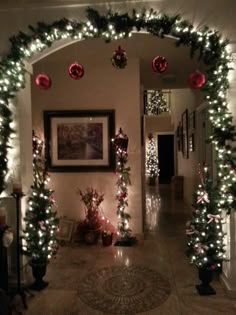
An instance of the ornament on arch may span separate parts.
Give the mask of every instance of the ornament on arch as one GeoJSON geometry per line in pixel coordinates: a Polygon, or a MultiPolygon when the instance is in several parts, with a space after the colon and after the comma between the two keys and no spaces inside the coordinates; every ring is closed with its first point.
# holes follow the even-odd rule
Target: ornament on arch
{"type": "Polygon", "coordinates": [[[191,88],[196,89],[200,88],[205,84],[206,80],[205,75],[201,72],[197,70],[197,71],[194,72],[189,75],[188,80],[189,84],[191,88]]]}
{"type": "Polygon", "coordinates": [[[82,65],[77,62],[72,63],[68,68],[68,70],[69,76],[73,79],[77,80],[81,79],[84,75],[84,69],[82,65]]]}
{"type": "Polygon", "coordinates": [[[127,57],[126,51],[119,46],[118,45],[118,49],[114,51],[113,55],[111,59],[112,64],[115,68],[124,69],[126,67],[128,58],[127,57]]]}
{"type": "Polygon", "coordinates": [[[35,83],[39,88],[43,90],[47,90],[51,87],[52,83],[52,81],[50,77],[48,75],[44,74],[38,74],[35,79],[35,83]]]}
{"type": "Polygon", "coordinates": [[[168,63],[165,57],[161,56],[155,56],[157,57],[153,58],[152,63],[152,68],[154,72],[157,72],[162,73],[167,70],[168,63]]]}

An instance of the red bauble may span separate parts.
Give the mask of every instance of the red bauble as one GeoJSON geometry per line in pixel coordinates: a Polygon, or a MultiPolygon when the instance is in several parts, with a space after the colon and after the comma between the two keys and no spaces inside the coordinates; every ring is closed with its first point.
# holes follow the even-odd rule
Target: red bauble
{"type": "Polygon", "coordinates": [[[166,59],[164,58],[166,57],[160,56],[156,56],[152,61],[152,68],[154,72],[158,72],[162,73],[163,72],[167,69],[168,63],[166,59]]]}
{"type": "Polygon", "coordinates": [[[200,88],[205,84],[206,80],[205,75],[199,71],[195,71],[195,72],[190,74],[188,80],[190,87],[195,89],[200,88]]]}
{"type": "Polygon", "coordinates": [[[71,78],[73,79],[78,80],[82,78],[84,74],[84,69],[82,65],[76,62],[72,64],[71,64],[68,69],[68,72],[71,78]]]}
{"type": "Polygon", "coordinates": [[[35,81],[36,85],[41,89],[42,89],[46,90],[50,88],[52,83],[51,78],[45,74],[40,74],[36,76],[35,81]]]}

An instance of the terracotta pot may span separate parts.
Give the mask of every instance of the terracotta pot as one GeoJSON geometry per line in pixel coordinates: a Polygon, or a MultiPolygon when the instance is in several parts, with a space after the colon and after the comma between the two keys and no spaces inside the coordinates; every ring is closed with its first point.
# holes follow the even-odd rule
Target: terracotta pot
{"type": "Polygon", "coordinates": [[[108,246],[112,245],[112,242],[113,234],[102,234],[102,240],[103,246],[108,246]]]}
{"type": "Polygon", "coordinates": [[[85,241],[88,245],[92,245],[97,244],[100,234],[100,230],[89,230],[85,232],[84,237],[85,241]]]}

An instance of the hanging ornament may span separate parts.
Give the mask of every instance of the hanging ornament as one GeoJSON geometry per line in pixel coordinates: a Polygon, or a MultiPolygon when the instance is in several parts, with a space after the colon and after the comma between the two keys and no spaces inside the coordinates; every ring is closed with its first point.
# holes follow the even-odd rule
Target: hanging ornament
{"type": "Polygon", "coordinates": [[[84,75],[84,69],[82,65],[76,62],[72,64],[71,64],[68,69],[68,72],[71,78],[77,80],[81,79],[84,75]]]}
{"type": "Polygon", "coordinates": [[[9,227],[7,227],[4,232],[2,238],[2,242],[3,246],[7,248],[12,244],[14,237],[13,230],[9,227]]]}
{"type": "Polygon", "coordinates": [[[48,75],[44,74],[40,74],[36,76],[35,81],[36,85],[41,89],[46,90],[50,88],[52,83],[51,79],[48,75]]]}
{"type": "Polygon", "coordinates": [[[127,64],[127,60],[126,51],[119,46],[118,45],[118,49],[114,51],[113,55],[111,59],[112,65],[116,68],[123,69],[125,68],[127,64]]]}
{"type": "Polygon", "coordinates": [[[162,73],[163,72],[167,69],[168,63],[165,57],[161,56],[156,56],[152,61],[152,68],[154,72],[158,72],[162,73]]]}
{"type": "Polygon", "coordinates": [[[206,80],[205,75],[199,71],[195,71],[195,72],[190,74],[188,80],[190,87],[195,89],[200,88],[205,84],[206,80]]]}

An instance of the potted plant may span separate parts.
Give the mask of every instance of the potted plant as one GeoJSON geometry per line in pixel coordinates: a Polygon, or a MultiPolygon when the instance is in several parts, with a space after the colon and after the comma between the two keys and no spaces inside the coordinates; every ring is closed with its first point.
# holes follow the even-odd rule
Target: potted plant
{"type": "Polygon", "coordinates": [[[103,246],[108,246],[112,245],[113,233],[111,231],[107,230],[103,230],[102,233],[102,242],[103,246]]]}
{"type": "Polygon", "coordinates": [[[103,200],[104,200],[104,196],[103,194],[99,194],[96,189],[91,188],[87,188],[85,192],[83,193],[80,189],[79,192],[81,199],[85,205],[86,209],[85,211],[86,215],[86,216],[85,220],[80,224],[80,229],[83,235],[84,240],[88,244],[96,244],[99,238],[101,229],[101,221],[99,211],[99,207],[103,200]]]}

